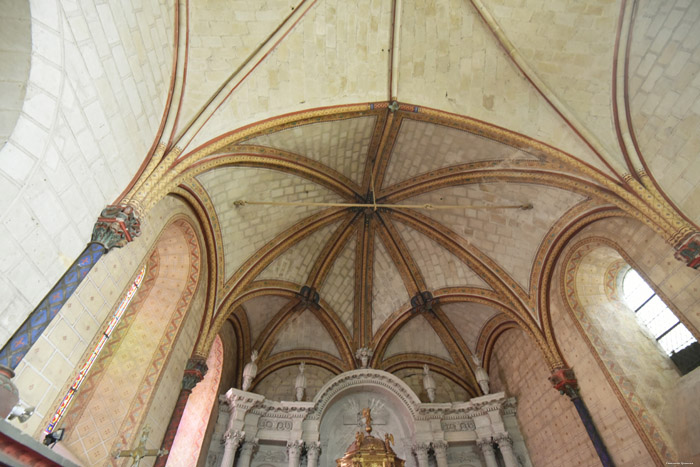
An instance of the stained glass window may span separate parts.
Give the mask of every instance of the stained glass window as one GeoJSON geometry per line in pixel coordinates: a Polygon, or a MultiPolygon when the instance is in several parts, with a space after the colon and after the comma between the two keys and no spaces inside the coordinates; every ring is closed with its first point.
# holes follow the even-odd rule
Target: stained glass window
{"type": "Polygon", "coordinates": [[[686,327],[634,269],[630,269],[626,274],[623,280],[623,295],[627,304],[635,313],[638,320],[654,337],[669,357],[697,341],[686,327]]]}
{"type": "Polygon", "coordinates": [[[80,386],[85,379],[96,359],[113,332],[142,282],[146,272],[146,267],[144,266],[135,279],[124,297],[119,304],[111,319],[107,325],[94,349],[74,380],[47,427],[44,431],[44,434],[48,434],[54,431],[80,386]]]}

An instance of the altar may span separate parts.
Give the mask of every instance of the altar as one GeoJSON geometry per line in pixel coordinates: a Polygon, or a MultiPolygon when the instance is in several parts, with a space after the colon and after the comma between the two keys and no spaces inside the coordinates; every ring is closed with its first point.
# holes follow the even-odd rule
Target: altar
{"type": "Polygon", "coordinates": [[[310,402],[268,400],[261,395],[232,388],[220,400],[218,417],[206,464],[212,467],[307,467],[347,465],[335,462],[352,453],[361,452],[387,453],[390,446],[397,467],[426,467],[432,466],[443,467],[530,467],[531,463],[515,417],[516,401],[501,392],[454,403],[425,403],[399,378],[382,370],[360,369],[341,374],[326,383],[310,402]],[[371,414],[371,433],[363,412],[366,408],[371,414]]]}

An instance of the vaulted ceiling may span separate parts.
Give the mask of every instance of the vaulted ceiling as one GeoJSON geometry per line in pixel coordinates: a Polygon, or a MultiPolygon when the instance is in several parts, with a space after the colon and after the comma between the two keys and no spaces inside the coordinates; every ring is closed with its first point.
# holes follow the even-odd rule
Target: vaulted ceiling
{"type": "Polygon", "coordinates": [[[479,354],[479,341],[486,327],[516,321],[510,314],[531,321],[539,320],[534,304],[545,255],[551,240],[575,219],[609,204],[594,194],[600,188],[593,180],[540,149],[495,137],[498,130],[450,115],[426,116],[407,104],[394,111],[382,102],[362,112],[330,114],[288,123],[275,124],[214,152],[201,161],[216,166],[191,178],[189,184],[210,207],[208,214],[220,231],[223,285],[228,297],[243,297],[231,302],[231,309],[241,322],[250,349],[260,350],[261,378],[278,368],[304,360],[338,373],[356,367],[355,351],[365,346],[374,349],[373,366],[393,371],[428,364],[472,394],[479,393],[472,374],[470,354],[479,354]],[[348,203],[356,206],[287,205],[283,203],[348,203]],[[277,203],[269,205],[235,203],[239,201],[277,203]],[[382,207],[408,205],[428,206],[415,208],[382,207]],[[464,208],[436,209],[447,204],[464,208]]]}
{"type": "Polygon", "coordinates": [[[500,330],[519,325],[549,350],[549,364],[558,361],[545,306],[554,263],[565,239],[588,222],[610,215],[635,217],[665,235],[683,223],[648,214],[665,206],[634,183],[643,160],[638,146],[633,156],[627,136],[637,113],[628,100],[627,71],[617,71],[633,49],[631,9],[606,1],[585,9],[575,0],[560,2],[556,13],[540,2],[462,1],[433,2],[304,0],[235,3],[210,0],[180,6],[174,79],[161,143],[144,196],[135,187],[131,198],[147,208],[169,191],[186,199],[198,210],[208,245],[211,280],[208,304],[211,314],[204,327],[210,341],[227,318],[236,325],[241,360],[254,348],[261,352],[259,381],[283,367],[303,361],[336,373],[357,367],[356,350],[367,346],[374,351],[371,366],[398,373],[427,364],[470,394],[478,394],[470,354],[488,357],[488,347],[500,330]]]}

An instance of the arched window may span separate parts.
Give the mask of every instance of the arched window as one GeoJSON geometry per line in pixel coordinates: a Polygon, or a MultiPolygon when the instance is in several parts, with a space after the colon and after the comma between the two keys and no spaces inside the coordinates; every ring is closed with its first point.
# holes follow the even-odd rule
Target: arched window
{"type": "Polygon", "coordinates": [[[674,362],[684,374],[700,365],[697,353],[698,343],[691,333],[673,312],[634,269],[629,268],[623,279],[623,295],[626,303],[634,311],[638,321],[649,331],[666,353],[674,362]]]}
{"type": "Polygon", "coordinates": [[[107,341],[113,332],[144,279],[146,271],[145,265],[138,274],[120,303],[106,327],[88,359],[84,363],[67,392],[62,401],[44,432],[46,434],[52,433],[63,416],[80,386],[85,379],[107,341]]]}

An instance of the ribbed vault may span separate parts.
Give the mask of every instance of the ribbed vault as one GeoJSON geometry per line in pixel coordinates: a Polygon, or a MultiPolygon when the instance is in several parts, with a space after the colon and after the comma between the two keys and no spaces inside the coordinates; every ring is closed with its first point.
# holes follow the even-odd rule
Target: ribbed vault
{"type": "Polygon", "coordinates": [[[553,19],[548,8],[530,1],[515,7],[498,0],[449,0],[435,4],[374,0],[358,4],[336,0],[243,2],[233,10],[214,0],[206,2],[185,2],[180,17],[175,71],[160,143],[123,201],[147,211],[168,193],[180,196],[197,212],[206,240],[210,278],[206,319],[195,352],[205,355],[222,325],[229,319],[237,333],[239,369],[254,349],[260,352],[258,383],[272,374],[265,387],[302,361],[334,374],[357,367],[357,349],[372,349],[371,365],[413,379],[424,363],[455,385],[449,393],[479,394],[470,357],[477,353],[486,366],[496,338],[506,330],[518,326],[534,341],[551,369],[564,364],[549,318],[549,292],[555,266],[568,241],[584,226],[607,217],[632,217],[675,246],[693,230],[640,168],[648,168],[635,139],[626,72],[631,27],[630,6],[583,9],[573,0],[566,0],[553,19]],[[518,24],[524,16],[544,32],[533,40],[518,24]],[[450,210],[432,209],[425,206],[460,205],[450,210]]]}
{"type": "Polygon", "coordinates": [[[335,373],[358,366],[354,353],[360,346],[374,349],[373,366],[397,370],[428,363],[471,394],[477,394],[470,355],[479,353],[478,342],[488,338],[494,319],[536,331],[539,325],[535,306],[543,259],[554,237],[575,219],[610,203],[608,192],[588,170],[580,170],[575,163],[563,163],[556,153],[488,128],[481,132],[466,119],[420,113],[415,106],[403,105],[396,111],[386,103],[371,106],[363,112],[326,112],[317,118],[285,119],[217,148],[181,175],[180,187],[199,186],[210,201],[209,214],[220,232],[219,259],[225,270],[216,321],[236,312],[246,314],[251,349],[260,351],[261,376],[300,361],[312,361],[335,373]],[[353,203],[367,207],[341,207],[234,204],[239,200],[276,203],[353,203]],[[462,205],[463,209],[438,210],[422,208],[373,207],[377,204],[462,205]],[[531,209],[496,207],[531,205],[531,209]]]}

